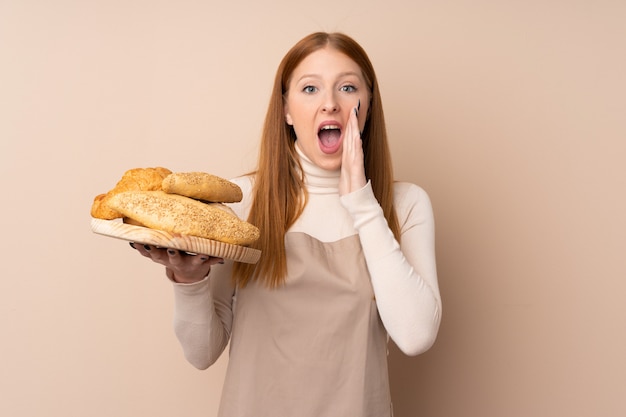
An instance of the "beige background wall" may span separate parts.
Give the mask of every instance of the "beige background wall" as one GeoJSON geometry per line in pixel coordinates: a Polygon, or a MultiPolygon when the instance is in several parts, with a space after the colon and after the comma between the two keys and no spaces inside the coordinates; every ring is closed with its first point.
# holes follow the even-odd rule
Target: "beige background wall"
{"type": "Polygon", "coordinates": [[[421,184],[432,196],[436,214],[439,273],[445,309],[440,336],[432,350],[416,358],[404,358],[392,346],[390,359],[396,415],[436,417],[624,416],[626,289],[626,128],[624,123],[626,88],[626,3],[620,0],[576,1],[490,1],[486,0],[305,2],[283,1],[0,0],[0,162],[2,275],[0,281],[0,416],[215,416],[226,357],[208,371],[198,372],[184,361],[171,329],[172,294],[160,268],[139,258],[124,242],[91,234],[88,210],[94,195],[109,189],[128,167],[164,165],[174,170],[203,170],[230,177],[251,169],[273,74],[280,58],[295,41],[314,30],[341,30],[357,38],[368,51],[378,71],[392,140],[398,178],[421,184]]]}

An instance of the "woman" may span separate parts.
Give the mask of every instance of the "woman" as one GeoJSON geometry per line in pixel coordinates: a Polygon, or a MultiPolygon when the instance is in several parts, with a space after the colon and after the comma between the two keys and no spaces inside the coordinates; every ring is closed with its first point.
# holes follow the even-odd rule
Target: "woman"
{"type": "Polygon", "coordinates": [[[244,201],[232,206],[239,216],[258,226],[262,234],[256,246],[264,252],[258,265],[239,264],[202,256],[189,256],[173,250],[136,246],[140,253],[166,266],[166,274],[175,284],[175,330],[188,360],[200,370],[212,365],[230,341],[230,356],[219,416],[311,416],[388,416],[392,415],[387,368],[387,339],[388,335],[409,356],[426,351],[435,340],[441,318],[441,302],[437,282],[434,247],[434,223],[429,196],[415,184],[394,183],[379,89],[373,68],[364,50],[352,39],[342,34],[315,33],[302,39],[285,56],[278,69],[263,132],[258,168],[254,174],[233,180],[244,190],[244,201]]]}

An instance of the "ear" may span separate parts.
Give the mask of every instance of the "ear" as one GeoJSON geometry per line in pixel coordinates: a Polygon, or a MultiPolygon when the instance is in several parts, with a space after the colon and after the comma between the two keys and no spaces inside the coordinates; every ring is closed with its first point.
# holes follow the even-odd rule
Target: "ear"
{"type": "Polygon", "coordinates": [[[290,114],[289,115],[289,110],[286,104],[285,104],[284,108],[285,114],[285,121],[288,125],[293,126],[293,121],[290,114]]]}

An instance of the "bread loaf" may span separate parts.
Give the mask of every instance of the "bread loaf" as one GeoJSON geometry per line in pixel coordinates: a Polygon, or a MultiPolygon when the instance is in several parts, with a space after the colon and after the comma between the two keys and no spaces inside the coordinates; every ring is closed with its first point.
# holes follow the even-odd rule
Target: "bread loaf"
{"type": "Polygon", "coordinates": [[[169,169],[160,167],[154,168],[135,168],[127,170],[122,177],[112,189],[105,194],[100,194],[95,197],[91,209],[91,216],[100,219],[110,220],[122,217],[122,214],[111,208],[108,203],[111,197],[121,192],[130,191],[146,191],[161,190],[161,186],[163,179],[172,173],[169,169]]]}
{"type": "Polygon", "coordinates": [[[215,202],[232,203],[242,201],[242,191],[238,185],[220,177],[210,174],[202,172],[176,172],[165,177],[162,183],[162,190],[168,193],[176,194],[186,196],[192,198],[209,202],[215,202]]]}
{"type": "Polygon", "coordinates": [[[107,202],[109,207],[125,216],[134,220],[149,228],[209,239],[232,244],[246,246],[256,241],[259,237],[259,231],[257,227],[238,218],[231,209],[221,203],[205,203],[186,197],[161,191],[130,191],[115,194],[107,202]]]}

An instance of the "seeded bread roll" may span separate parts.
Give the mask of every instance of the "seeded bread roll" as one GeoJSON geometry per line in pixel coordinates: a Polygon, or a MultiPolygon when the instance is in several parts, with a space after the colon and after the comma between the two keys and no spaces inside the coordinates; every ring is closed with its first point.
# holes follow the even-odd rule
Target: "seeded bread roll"
{"type": "Polygon", "coordinates": [[[242,191],[239,186],[223,178],[210,174],[202,172],[179,172],[171,174],[164,178],[161,189],[167,193],[180,195],[203,201],[213,202],[232,203],[242,201],[242,191]]]}
{"type": "Polygon", "coordinates": [[[162,191],[131,191],[115,194],[108,202],[109,207],[138,222],[149,228],[174,233],[199,237],[242,246],[247,246],[259,239],[259,230],[253,225],[238,218],[231,209],[220,203],[204,203],[184,196],[166,193],[162,191]]]}
{"type": "Polygon", "coordinates": [[[122,214],[109,207],[108,202],[112,196],[118,193],[128,191],[147,191],[160,190],[163,179],[171,173],[170,169],[159,167],[154,168],[134,168],[126,171],[113,189],[104,194],[97,195],[94,199],[91,209],[91,217],[110,220],[122,217],[122,214]]]}

